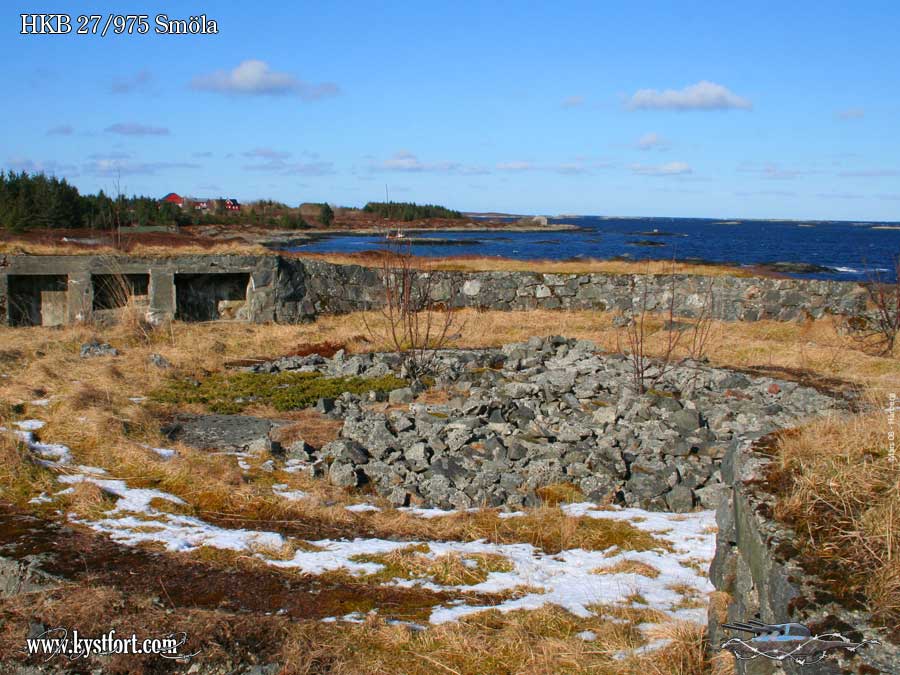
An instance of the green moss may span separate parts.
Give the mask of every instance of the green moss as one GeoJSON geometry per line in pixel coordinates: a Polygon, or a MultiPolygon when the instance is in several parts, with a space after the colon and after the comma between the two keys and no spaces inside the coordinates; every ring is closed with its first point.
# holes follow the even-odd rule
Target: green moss
{"type": "Polygon", "coordinates": [[[172,379],[162,388],[151,394],[151,399],[161,403],[179,404],[196,403],[205,405],[210,411],[223,414],[239,413],[247,406],[254,403],[270,405],[282,412],[310,407],[320,398],[335,398],[346,392],[361,394],[371,391],[388,391],[405,386],[406,382],[392,375],[375,378],[349,377],[327,378],[318,373],[232,373],[222,372],[213,374],[199,382],[186,379],[172,379]]]}

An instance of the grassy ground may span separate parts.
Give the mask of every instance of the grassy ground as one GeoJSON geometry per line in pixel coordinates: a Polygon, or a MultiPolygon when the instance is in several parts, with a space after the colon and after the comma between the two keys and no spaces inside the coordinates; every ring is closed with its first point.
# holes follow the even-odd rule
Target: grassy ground
{"type": "MultiPolygon", "coordinates": [[[[780,462],[769,483],[777,488],[778,499],[775,515],[795,528],[798,534],[797,546],[807,566],[830,582],[830,592],[845,601],[859,603],[873,611],[881,625],[894,628],[900,639],[900,547],[900,459],[892,459],[890,450],[892,429],[886,412],[879,411],[845,420],[825,419],[782,436],[777,448],[780,462]]],[[[882,398],[871,403],[885,405],[882,398]]]]}
{"type": "MultiPolygon", "coordinates": [[[[518,271],[551,274],[648,274],[657,275],[682,274],[709,276],[732,276],[745,277],[762,275],[737,266],[677,262],[662,260],[639,261],[584,259],[566,261],[552,260],[520,260],[490,257],[468,256],[449,256],[437,260],[425,257],[414,258],[416,266],[432,270],[453,271],[518,271]]],[[[298,257],[317,259],[339,264],[353,264],[376,267],[381,264],[381,256],[376,252],[363,252],[355,254],[315,254],[299,253],[298,257]]]]}
{"type": "MultiPolygon", "coordinates": [[[[103,467],[137,487],[153,487],[177,495],[187,502],[182,511],[223,525],[269,529],[306,538],[372,536],[396,539],[527,542],[548,553],[574,548],[647,551],[663,544],[626,523],[565,516],[550,504],[570,499],[564,488],[546,492],[548,506],[531,510],[523,517],[502,519],[492,510],[427,520],[395,510],[355,514],[343,508],[360,497],[292,473],[241,469],[215,455],[168,443],[159,433],[159,417],[171,408],[140,399],[171,386],[172,377],[206,380],[223,377],[227,361],[302,352],[321,342],[353,352],[388,348],[367,338],[364,317],[324,317],[309,325],[179,324],[152,331],[128,315],[115,328],[0,328],[0,424],[36,415],[48,423],[41,437],[71,446],[77,463],[103,467]],[[112,343],[122,353],[116,358],[80,359],[79,346],[93,337],[112,343]],[[274,483],[311,493],[311,499],[293,502],[273,496],[274,483]],[[160,353],[174,365],[170,372],[147,365],[150,353],[160,353]],[[178,459],[167,463],[146,447],[175,447],[178,459]],[[32,402],[48,398],[47,407],[32,402]]],[[[233,616],[205,608],[178,613],[199,633],[208,627],[212,635],[245,635],[247,644],[272,642],[266,653],[287,659],[287,672],[308,673],[552,673],[709,673],[728,665],[708,663],[702,655],[702,634],[692,628],[663,623],[657,628],[675,638],[669,649],[616,662],[610,654],[639,642],[632,625],[612,622],[618,607],[586,620],[554,607],[529,612],[485,613],[422,633],[372,617],[357,625],[292,622],[269,616],[250,629],[233,616]],[[597,642],[585,642],[576,635],[587,629],[599,635],[597,642]]],[[[846,593],[862,592],[885,622],[898,616],[898,471],[885,458],[886,416],[863,414],[850,421],[821,421],[785,438],[780,449],[785,477],[778,515],[809,533],[808,551],[825,552],[837,578],[846,578],[846,593]]],[[[900,384],[900,361],[864,352],[829,319],[801,323],[714,323],[706,354],[712,363],[722,366],[790,371],[801,378],[841,378],[859,389],[879,407],[900,384]]],[[[609,313],[532,311],[523,313],[465,311],[459,312],[457,347],[495,346],[541,334],[558,334],[595,340],[603,349],[616,350],[623,340],[609,313]]],[[[30,499],[54,486],[54,476],[27,461],[21,446],[0,433],[0,498],[50,519],[59,506],[87,516],[109,507],[97,486],[82,484],[60,504],[29,504],[30,499]]],[[[43,595],[37,604],[5,602],[0,610],[8,628],[36,613],[49,623],[87,607],[118,607],[138,625],[168,625],[150,599],[87,584],[68,590],[85,594],[85,606],[64,608],[64,596],[43,595]]],[[[436,578],[474,582],[503,562],[487,559],[472,568],[453,558],[426,562],[409,551],[386,561],[404,578],[436,578]]],[[[245,411],[280,416],[292,422],[281,433],[320,445],[335,437],[339,425],[308,410],[279,411],[263,400],[245,411]]],[[[649,352],[664,350],[666,339],[661,320],[651,320],[648,341],[649,352]]],[[[223,557],[203,563],[224,569],[254,563],[223,557]]],[[[633,564],[625,571],[652,578],[656,569],[633,564]]],[[[196,400],[179,409],[208,410],[210,401],[196,400]]]]}

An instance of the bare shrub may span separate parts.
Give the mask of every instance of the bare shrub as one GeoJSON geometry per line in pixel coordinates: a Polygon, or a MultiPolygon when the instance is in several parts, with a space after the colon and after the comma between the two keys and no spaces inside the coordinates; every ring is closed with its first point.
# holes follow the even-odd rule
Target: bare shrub
{"type": "Polygon", "coordinates": [[[381,258],[379,272],[382,300],[376,320],[364,319],[367,331],[378,342],[386,343],[403,357],[402,375],[415,383],[419,383],[434,371],[436,351],[446,346],[450,340],[457,321],[452,306],[454,288],[448,276],[439,274],[416,262],[408,244],[393,240],[381,258]]]}
{"type": "MultiPolygon", "coordinates": [[[[651,274],[640,276],[640,289],[637,288],[638,277],[634,276],[630,280],[633,302],[630,316],[625,327],[626,356],[631,366],[633,387],[641,395],[647,390],[648,381],[651,386],[656,383],[671,369],[675,352],[683,337],[683,332],[676,323],[674,314],[676,291],[674,261],[668,279],[669,290],[666,307],[665,342],[655,361],[651,360],[647,338],[651,317],[651,310],[649,296],[651,274]]],[[[617,334],[617,342],[622,342],[617,334]]]]}
{"type": "Polygon", "coordinates": [[[876,270],[870,273],[868,281],[864,285],[868,307],[867,313],[848,318],[847,325],[860,342],[884,355],[892,355],[900,327],[900,254],[893,259],[894,281],[887,281],[882,271],[876,270]]]}

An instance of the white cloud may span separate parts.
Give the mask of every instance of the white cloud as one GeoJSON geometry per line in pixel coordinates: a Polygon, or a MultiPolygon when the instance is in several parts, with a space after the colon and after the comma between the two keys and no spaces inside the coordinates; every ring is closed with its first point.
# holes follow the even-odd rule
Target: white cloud
{"type": "Polygon", "coordinates": [[[676,161],[660,165],[648,165],[634,164],[630,167],[633,173],[638,175],[655,176],[668,176],[685,175],[693,173],[692,168],[685,162],[676,161]]]}
{"type": "Polygon", "coordinates": [[[13,171],[23,171],[29,173],[45,173],[51,175],[57,175],[74,176],[78,175],[77,169],[74,165],[58,162],[54,160],[41,161],[22,157],[11,157],[5,163],[5,167],[13,171]]]}
{"type": "Polygon", "coordinates": [[[266,62],[258,60],[245,60],[230,71],[221,70],[205,75],[195,77],[191,83],[191,87],[198,90],[230,94],[249,95],[295,95],[306,101],[312,101],[339,94],[339,87],[333,83],[324,83],[314,84],[303,81],[288,73],[273,71],[266,62]]]}
{"type": "Polygon", "coordinates": [[[576,96],[570,96],[564,99],[561,103],[561,107],[565,109],[583,106],[585,102],[584,96],[574,95],[576,96]]]}
{"type": "Polygon", "coordinates": [[[836,117],[841,120],[853,120],[860,119],[864,118],[865,114],[864,109],[860,108],[851,108],[843,110],[836,112],[836,117]]]}
{"type": "Polygon", "coordinates": [[[854,193],[838,192],[834,192],[830,193],[817,193],[816,197],[824,199],[831,199],[854,200],[864,198],[864,195],[854,193]]]}
{"type": "Polygon", "coordinates": [[[470,175],[475,175],[487,173],[486,169],[474,166],[467,166],[455,161],[447,161],[423,162],[414,154],[405,150],[401,150],[388,159],[370,166],[370,170],[379,171],[421,173],[440,173],[470,175]]]}
{"type": "Polygon", "coordinates": [[[637,147],[642,150],[648,150],[657,149],[662,150],[668,148],[669,144],[668,140],[656,133],[652,132],[645,134],[638,139],[637,143],[637,147]]]}
{"type": "Polygon", "coordinates": [[[501,171],[508,171],[512,172],[533,170],[537,168],[535,165],[527,161],[507,161],[505,162],[501,162],[496,165],[496,168],[501,171]]]}
{"type": "Polygon", "coordinates": [[[892,169],[864,169],[862,170],[853,170],[841,172],[838,175],[842,177],[893,177],[900,176],[900,171],[892,169]]]}
{"type": "Polygon", "coordinates": [[[69,136],[74,133],[74,129],[71,125],[63,124],[51,128],[47,131],[47,135],[58,135],[69,136]]]}
{"type": "Polygon", "coordinates": [[[286,159],[291,156],[291,152],[280,151],[265,147],[258,147],[243,153],[243,157],[269,159],[269,160],[276,159],[286,159]]]}
{"type": "Polygon", "coordinates": [[[634,93],[626,103],[627,107],[632,110],[645,110],[652,109],[685,111],[694,110],[701,110],[752,109],[752,104],[748,99],[738,96],[722,85],[707,81],[702,81],[679,90],[668,89],[663,91],[652,89],[641,89],[634,93]]]}
{"type": "Polygon", "coordinates": [[[131,93],[138,90],[146,87],[152,83],[153,77],[149,71],[143,70],[135,74],[135,75],[113,81],[110,87],[112,93],[121,94],[131,93]]]}
{"type": "Polygon", "coordinates": [[[333,162],[320,161],[306,162],[288,162],[283,158],[276,157],[260,164],[250,165],[246,165],[241,168],[247,171],[256,171],[274,173],[282,175],[296,175],[319,176],[329,175],[335,173],[333,162]]]}
{"type": "Polygon", "coordinates": [[[767,197],[796,197],[797,193],[792,191],[774,190],[759,190],[757,191],[740,191],[733,193],[737,196],[744,197],[762,196],[767,197]]]}
{"type": "Polygon", "coordinates": [[[106,132],[130,136],[165,135],[169,135],[169,128],[152,126],[139,123],[129,122],[131,123],[117,123],[110,126],[105,129],[106,132]]]}
{"type": "Polygon", "coordinates": [[[155,175],[163,171],[181,169],[192,169],[201,168],[197,164],[182,162],[145,162],[113,156],[105,157],[98,157],[84,165],[85,173],[101,176],[136,175],[155,175]]]}
{"type": "Polygon", "coordinates": [[[812,175],[819,172],[814,170],[806,169],[797,169],[785,168],[775,163],[767,162],[763,164],[759,164],[754,162],[744,162],[737,167],[739,172],[755,174],[764,179],[769,180],[791,180],[801,176],[812,175]]]}

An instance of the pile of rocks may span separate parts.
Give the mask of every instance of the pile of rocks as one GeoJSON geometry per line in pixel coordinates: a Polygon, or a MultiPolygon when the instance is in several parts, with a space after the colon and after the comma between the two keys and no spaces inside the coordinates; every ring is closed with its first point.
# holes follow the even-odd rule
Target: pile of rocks
{"type": "MultiPolygon", "coordinates": [[[[682,512],[696,507],[715,508],[723,488],[719,465],[729,446],[797,423],[800,419],[845,406],[843,402],[796,383],[748,376],[697,362],[683,362],[659,376],[658,365],[647,371],[654,384],[645,394],[635,393],[631,363],[624,356],[601,354],[593,343],[556,337],[536,338],[498,350],[446,350],[436,355],[439,375],[435,386],[447,390],[449,401],[441,404],[411,403],[399,410],[377,411],[369,403],[375,399],[346,394],[334,402],[319,401],[320,410],[345,421],[339,439],[315,450],[302,441],[285,450],[291,460],[307,462],[311,473],[327,476],[333,484],[349,487],[370,483],[396,505],[419,504],[447,508],[535,505],[540,487],[561,483],[575,484],[590,500],[682,512]]],[[[289,358],[253,367],[261,371],[301,370],[340,375],[379,376],[395,370],[401,361],[396,354],[371,354],[349,357],[339,352],[332,360],[317,356],[289,358]]],[[[409,389],[391,392],[390,401],[407,403],[414,395],[409,389]]]]}

